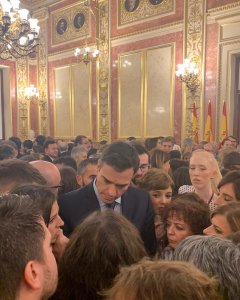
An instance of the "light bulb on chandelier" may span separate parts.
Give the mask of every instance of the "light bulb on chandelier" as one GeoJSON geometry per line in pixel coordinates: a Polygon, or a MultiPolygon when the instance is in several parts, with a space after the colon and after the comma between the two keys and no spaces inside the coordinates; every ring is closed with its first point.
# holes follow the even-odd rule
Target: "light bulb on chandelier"
{"type": "Polygon", "coordinates": [[[78,62],[79,62],[83,61],[86,65],[91,61],[96,61],[99,56],[99,50],[95,48],[91,48],[87,46],[85,48],[79,49],[81,48],[76,48],[74,53],[75,57],[77,57],[78,62]]]}
{"type": "Polygon", "coordinates": [[[36,87],[32,84],[31,85],[25,88],[24,91],[24,96],[26,100],[31,101],[37,101],[39,97],[39,93],[36,87]]]}
{"type": "Polygon", "coordinates": [[[0,0],[0,59],[19,58],[25,56],[27,56],[36,51],[36,47],[39,43],[39,32],[40,28],[38,25],[38,19],[29,18],[29,11],[26,9],[19,9],[20,0],[0,0]]]}
{"type": "Polygon", "coordinates": [[[184,60],[183,64],[178,64],[177,67],[176,75],[182,82],[186,84],[187,89],[194,95],[196,91],[199,86],[200,82],[199,81],[199,68],[197,62],[196,62],[192,59],[184,59],[184,60]]]}

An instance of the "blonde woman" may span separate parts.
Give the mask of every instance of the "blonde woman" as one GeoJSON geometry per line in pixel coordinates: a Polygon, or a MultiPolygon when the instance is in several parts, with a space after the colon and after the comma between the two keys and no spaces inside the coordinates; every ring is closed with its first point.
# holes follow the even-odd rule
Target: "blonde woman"
{"type": "Polygon", "coordinates": [[[222,177],[217,161],[212,153],[206,151],[201,149],[198,149],[193,152],[190,159],[189,168],[189,172],[192,186],[182,186],[179,190],[180,194],[187,192],[194,192],[209,205],[210,209],[214,210],[216,206],[217,195],[217,191],[216,187],[220,181],[222,177]]]}

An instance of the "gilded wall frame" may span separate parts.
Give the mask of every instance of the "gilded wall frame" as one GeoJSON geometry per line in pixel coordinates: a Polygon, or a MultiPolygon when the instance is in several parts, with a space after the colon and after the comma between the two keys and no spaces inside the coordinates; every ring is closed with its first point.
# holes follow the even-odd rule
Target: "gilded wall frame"
{"type": "Polygon", "coordinates": [[[129,0],[119,0],[118,3],[118,26],[122,26],[134,22],[138,22],[144,19],[146,19],[159,16],[167,15],[174,12],[175,10],[175,0],[138,0],[130,2],[129,0]],[[131,3],[133,3],[132,7],[131,3]]]}
{"type": "Polygon", "coordinates": [[[143,138],[164,135],[173,135],[173,110],[175,75],[174,71],[175,61],[174,57],[175,49],[175,44],[171,43],[155,47],[119,54],[118,57],[119,67],[118,76],[118,139],[125,139],[130,136],[134,136],[137,138],[143,138]],[[157,62],[149,58],[152,54],[161,56],[157,62]],[[138,66],[134,65],[132,57],[139,55],[138,66]],[[132,68],[129,74],[122,70],[127,67],[130,62],[129,69],[132,68]],[[127,87],[126,82],[132,73],[134,82],[130,80],[127,87]],[[131,88],[136,88],[137,82],[139,90],[131,92],[131,88]],[[150,92],[155,89],[157,96],[150,92]],[[160,64],[161,60],[166,60],[165,64],[160,64]],[[148,108],[152,105],[151,113],[148,108]],[[157,80],[151,81],[153,77],[157,80]],[[127,98],[131,103],[126,102],[127,98]],[[168,122],[169,126],[164,126],[168,122]],[[162,84],[163,90],[160,89],[162,84]],[[161,84],[157,81],[160,80],[161,84]]]}
{"type": "Polygon", "coordinates": [[[58,10],[54,11],[51,16],[52,32],[52,46],[57,45],[66,42],[84,37],[90,34],[90,8],[83,3],[68,6],[58,10]]]}
{"type": "Polygon", "coordinates": [[[91,94],[92,87],[91,83],[92,73],[92,66],[90,62],[87,68],[87,74],[88,74],[86,79],[87,83],[85,94],[77,93],[79,97],[76,97],[76,93],[75,88],[77,88],[78,83],[75,74],[77,66],[85,70],[86,66],[84,64],[78,65],[77,64],[71,65],[67,65],[63,67],[56,67],[54,70],[54,103],[53,107],[54,113],[54,136],[57,138],[70,139],[79,134],[83,134],[89,136],[87,137],[92,138],[92,92],[91,94]],[[86,121],[83,125],[81,122],[81,132],[77,132],[76,128],[80,128],[76,124],[79,118],[85,117],[86,121]],[[58,71],[63,72],[63,76],[61,76],[62,83],[57,84],[56,77],[58,71]],[[81,110],[82,106],[87,109],[81,110]],[[62,101],[62,106],[58,103],[62,101]],[[84,103],[81,101],[85,101],[84,103]]]}

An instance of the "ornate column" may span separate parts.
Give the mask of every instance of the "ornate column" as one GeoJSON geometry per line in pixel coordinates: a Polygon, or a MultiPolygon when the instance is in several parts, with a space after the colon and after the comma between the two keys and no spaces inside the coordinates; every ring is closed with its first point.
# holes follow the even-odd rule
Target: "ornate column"
{"type": "Polygon", "coordinates": [[[49,16],[47,8],[43,8],[33,13],[35,17],[39,20],[40,29],[41,27],[40,34],[40,44],[38,47],[37,66],[38,80],[39,102],[38,100],[39,106],[39,133],[44,135],[48,135],[49,130],[48,125],[48,71],[48,58],[47,54],[48,36],[48,25],[47,21],[49,16]]]}
{"type": "Polygon", "coordinates": [[[110,18],[109,9],[110,9],[108,0],[100,0],[98,3],[98,25],[98,33],[97,31],[98,39],[98,44],[100,52],[99,61],[97,71],[97,82],[98,104],[97,116],[98,122],[97,121],[98,126],[97,137],[98,141],[104,140],[111,141],[111,131],[110,108],[110,86],[109,82],[110,76],[110,27],[109,25],[111,21],[110,18]]]}
{"type": "Polygon", "coordinates": [[[203,99],[204,91],[204,72],[205,58],[204,60],[205,52],[205,41],[206,19],[206,0],[185,0],[185,14],[184,19],[185,25],[184,48],[184,58],[192,58],[199,66],[199,73],[200,85],[196,92],[194,96],[184,87],[183,106],[182,131],[183,134],[182,139],[183,139],[191,135],[192,123],[192,115],[193,101],[196,101],[196,106],[198,109],[197,113],[198,117],[198,128],[200,139],[200,141],[203,133],[203,105],[204,97],[203,99]]]}

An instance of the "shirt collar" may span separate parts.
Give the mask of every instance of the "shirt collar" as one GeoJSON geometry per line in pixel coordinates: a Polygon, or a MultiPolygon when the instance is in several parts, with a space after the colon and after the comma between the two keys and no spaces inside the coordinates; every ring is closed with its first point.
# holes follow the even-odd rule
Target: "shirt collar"
{"type": "MultiPolygon", "coordinates": [[[[105,207],[105,203],[101,200],[99,193],[97,189],[96,182],[96,177],[93,182],[93,188],[95,193],[100,206],[100,208],[105,207]]],[[[121,204],[121,197],[120,197],[116,199],[115,198],[115,202],[117,202],[120,206],[121,204]]]]}

